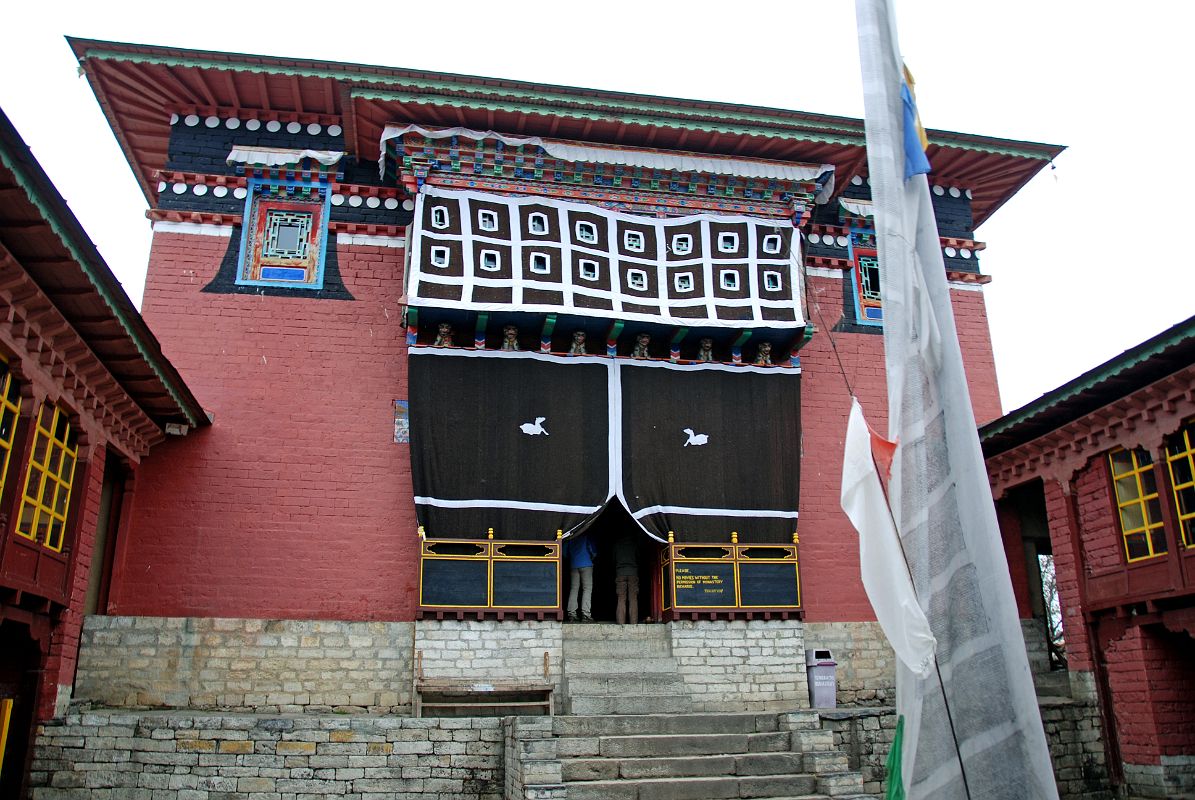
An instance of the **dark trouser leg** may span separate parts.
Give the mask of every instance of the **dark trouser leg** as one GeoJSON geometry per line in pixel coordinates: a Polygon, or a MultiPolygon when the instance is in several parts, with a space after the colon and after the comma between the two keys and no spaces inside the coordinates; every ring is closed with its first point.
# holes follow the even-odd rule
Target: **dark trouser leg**
{"type": "Polygon", "coordinates": [[[638,576],[630,576],[626,578],[627,610],[627,618],[629,623],[634,624],[638,623],[638,605],[637,601],[638,593],[638,585],[639,581],[638,576]]]}
{"type": "Polygon", "coordinates": [[[628,586],[627,584],[628,578],[624,576],[616,576],[616,622],[621,625],[626,623],[627,615],[626,616],[628,594],[627,593],[628,586]]]}

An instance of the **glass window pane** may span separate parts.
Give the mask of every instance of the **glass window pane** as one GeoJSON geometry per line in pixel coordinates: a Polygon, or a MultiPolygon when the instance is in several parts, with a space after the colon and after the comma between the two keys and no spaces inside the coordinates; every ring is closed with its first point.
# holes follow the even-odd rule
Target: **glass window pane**
{"type": "Polygon", "coordinates": [[[1192,482],[1192,467],[1190,457],[1185,456],[1170,462],[1173,482],[1177,485],[1180,485],[1192,482]]]}
{"type": "Polygon", "coordinates": [[[27,536],[32,536],[35,529],[36,508],[28,504],[23,504],[21,512],[21,516],[18,527],[19,531],[27,536]]]}
{"type": "Polygon", "coordinates": [[[1152,465],[1152,456],[1148,451],[1139,448],[1133,450],[1132,453],[1136,458],[1138,466],[1141,467],[1149,465],[1152,465]]]}
{"type": "Polygon", "coordinates": [[[58,469],[62,454],[61,448],[51,448],[45,466],[45,470],[52,475],[58,475],[58,469]]]}
{"type": "Polygon", "coordinates": [[[52,430],[53,416],[54,410],[52,406],[47,405],[43,405],[39,413],[39,423],[45,430],[52,430]]]}
{"type": "Polygon", "coordinates": [[[61,486],[58,491],[55,499],[54,510],[57,515],[65,518],[67,511],[67,501],[69,497],[69,492],[65,486],[61,486]]]}
{"type": "Polygon", "coordinates": [[[1133,534],[1125,537],[1127,555],[1130,560],[1147,557],[1149,554],[1148,545],[1144,534],[1133,534]]]}
{"type": "Polygon", "coordinates": [[[1117,499],[1118,503],[1122,503],[1139,498],[1139,489],[1135,475],[1130,474],[1115,481],[1117,499]]]}
{"type": "Polygon", "coordinates": [[[1195,487],[1189,486],[1176,492],[1179,510],[1180,515],[1185,516],[1189,514],[1195,514],[1195,487]]]}
{"type": "Polygon", "coordinates": [[[49,440],[45,435],[38,433],[35,440],[32,456],[32,461],[39,465],[43,465],[46,457],[49,440]]]}
{"type": "Polygon", "coordinates": [[[1155,497],[1146,501],[1148,509],[1149,525],[1160,525],[1162,521],[1161,507],[1159,498],[1155,497]]]}
{"type": "Polygon", "coordinates": [[[1166,541],[1164,529],[1159,527],[1155,529],[1151,532],[1151,536],[1154,554],[1163,554],[1169,551],[1166,541]]]}
{"type": "Polygon", "coordinates": [[[1154,494],[1157,492],[1156,480],[1154,472],[1151,468],[1140,472],[1141,481],[1145,495],[1154,494]]]}
{"type": "Polygon", "coordinates": [[[69,423],[65,414],[59,414],[54,434],[55,439],[65,443],[69,429],[69,423]]]}
{"type": "Polygon", "coordinates": [[[1140,503],[1133,503],[1121,508],[1121,512],[1122,530],[1126,532],[1144,528],[1144,521],[1142,507],[1140,503]]]}
{"type": "Polygon", "coordinates": [[[1132,470],[1132,461],[1129,452],[1124,450],[1120,450],[1110,454],[1109,458],[1115,475],[1119,475],[1132,470]]]}
{"type": "Polygon", "coordinates": [[[29,472],[28,483],[25,492],[26,497],[36,499],[40,490],[43,474],[40,470],[35,467],[31,466],[29,472]]]}
{"type": "Polygon", "coordinates": [[[1195,517],[1184,521],[1182,524],[1182,532],[1184,545],[1188,547],[1195,547],[1195,517]]]}
{"type": "Polygon", "coordinates": [[[10,440],[15,429],[16,414],[10,409],[6,408],[3,413],[2,418],[0,418],[0,439],[6,441],[10,440]]]}
{"type": "Polygon", "coordinates": [[[42,489],[40,500],[41,504],[50,509],[53,505],[54,492],[57,486],[56,482],[52,480],[46,480],[42,489]]]}
{"type": "Polygon", "coordinates": [[[52,524],[46,541],[47,545],[56,550],[60,550],[62,546],[64,530],[63,522],[55,519],[52,524]]]}

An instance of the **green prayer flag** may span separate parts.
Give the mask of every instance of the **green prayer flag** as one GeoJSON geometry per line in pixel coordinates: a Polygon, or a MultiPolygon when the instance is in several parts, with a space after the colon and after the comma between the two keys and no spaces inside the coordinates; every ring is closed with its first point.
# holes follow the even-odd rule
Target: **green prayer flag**
{"type": "Polygon", "coordinates": [[[901,754],[903,743],[904,715],[899,715],[893,741],[886,762],[886,768],[888,780],[887,792],[885,796],[886,800],[905,800],[905,794],[902,777],[902,761],[901,754]]]}

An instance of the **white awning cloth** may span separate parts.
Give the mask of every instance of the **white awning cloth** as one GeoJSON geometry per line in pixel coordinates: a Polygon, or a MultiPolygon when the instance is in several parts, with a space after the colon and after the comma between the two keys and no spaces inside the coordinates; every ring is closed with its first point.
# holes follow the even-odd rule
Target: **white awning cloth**
{"type": "Polygon", "coordinates": [[[556,141],[547,141],[537,137],[515,137],[491,131],[479,131],[460,127],[432,130],[416,125],[391,125],[385,127],[380,140],[379,171],[384,176],[386,142],[412,132],[435,139],[457,136],[475,141],[495,139],[512,146],[531,145],[541,147],[551,156],[565,161],[610,164],[688,172],[800,181],[815,180],[826,172],[833,172],[834,165],[792,164],[666,153],[640,150],[567,144],[556,141]]]}
{"type": "Polygon", "coordinates": [[[870,218],[874,216],[874,208],[871,201],[859,199],[850,200],[845,198],[839,198],[841,207],[847,211],[860,217],[870,218]]]}
{"type": "Polygon", "coordinates": [[[226,164],[238,163],[259,166],[282,166],[299,163],[302,159],[312,159],[326,166],[335,165],[345,154],[340,151],[326,151],[306,149],[302,150],[260,147],[252,148],[233,147],[226,159],[226,164]]]}

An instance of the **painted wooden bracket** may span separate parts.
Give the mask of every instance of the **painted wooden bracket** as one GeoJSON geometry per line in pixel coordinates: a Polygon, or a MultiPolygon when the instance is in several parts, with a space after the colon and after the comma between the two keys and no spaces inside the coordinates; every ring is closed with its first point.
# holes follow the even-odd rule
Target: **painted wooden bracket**
{"type": "Polygon", "coordinates": [[[670,361],[674,363],[678,362],[680,358],[680,347],[682,342],[687,335],[689,329],[686,327],[676,329],[671,340],[670,349],[670,361]]]}
{"type": "Polygon", "coordinates": [[[550,314],[545,317],[544,325],[541,332],[540,347],[540,352],[546,354],[551,352],[551,339],[557,317],[553,314],[550,314]]]}
{"type": "Polygon", "coordinates": [[[406,342],[408,347],[416,345],[418,333],[418,310],[413,308],[408,308],[407,313],[407,327],[406,342]]]}
{"type": "Polygon", "coordinates": [[[484,349],[486,342],[486,333],[488,321],[488,312],[482,312],[478,314],[475,328],[474,345],[475,349],[484,349]]]}
{"type": "Polygon", "coordinates": [[[753,329],[746,329],[741,331],[738,337],[733,343],[731,347],[732,363],[738,365],[742,364],[742,346],[750,339],[753,334],[753,329]]]}
{"type": "Polygon", "coordinates": [[[617,357],[617,343],[618,337],[625,323],[621,320],[617,320],[612,323],[611,327],[606,336],[606,355],[609,357],[617,357]]]}

